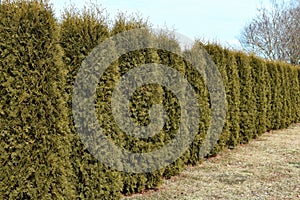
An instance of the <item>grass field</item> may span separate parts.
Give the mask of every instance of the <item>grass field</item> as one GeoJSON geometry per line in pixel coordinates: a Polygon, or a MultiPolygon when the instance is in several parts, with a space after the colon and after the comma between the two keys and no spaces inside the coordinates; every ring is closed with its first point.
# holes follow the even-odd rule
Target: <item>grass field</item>
{"type": "Polygon", "coordinates": [[[217,157],[211,158],[202,163],[197,166],[189,166],[179,175],[168,180],[164,180],[164,184],[156,191],[146,191],[142,193],[122,198],[125,200],[169,200],[174,199],[185,200],[194,199],[198,200],[205,199],[264,199],[275,200],[292,199],[290,200],[300,199],[300,124],[294,124],[287,129],[269,132],[252,141],[248,144],[240,146],[233,150],[226,150],[220,153],[217,157]]]}

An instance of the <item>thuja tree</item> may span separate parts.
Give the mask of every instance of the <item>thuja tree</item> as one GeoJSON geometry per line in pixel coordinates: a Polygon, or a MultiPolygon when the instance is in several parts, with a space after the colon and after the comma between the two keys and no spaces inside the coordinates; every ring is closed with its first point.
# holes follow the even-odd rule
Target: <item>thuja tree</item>
{"type": "Polygon", "coordinates": [[[284,69],[284,73],[286,81],[285,83],[286,85],[285,95],[286,97],[286,127],[287,127],[291,124],[293,120],[292,117],[292,113],[296,111],[297,110],[292,110],[293,105],[292,100],[291,92],[292,86],[292,77],[290,77],[290,74],[292,71],[289,65],[285,64],[283,65],[284,69]]]}
{"type": "Polygon", "coordinates": [[[270,101],[271,107],[271,112],[268,113],[268,114],[270,121],[271,124],[270,129],[278,129],[281,127],[281,123],[280,120],[282,115],[281,110],[282,112],[281,92],[281,84],[279,71],[277,66],[279,65],[278,63],[274,62],[268,62],[267,64],[267,68],[270,75],[270,79],[271,97],[271,103],[270,101]]]}
{"type": "Polygon", "coordinates": [[[256,125],[255,127],[256,120],[255,116],[256,112],[256,98],[253,92],[254,83],[249,58],[248,56],[238,51],[235,55],[236,62],[238,67],[239,78],[240,84],[240,134],[239,138],[240,143],[245,143],[249,142],[251,138],[253,138],[256,131],[256,125]]]}
{"type": "MultiPolygon", "coordinates": [[[[157,50],[159,57],[159,63],[163,65],[174,69],[183,75],[185,74],[185,68],[186,68],[184,60],[179,56],[181,51],[180,47],[178,43],[172,35],[174,33],[167,31],[162,31],[158,33],[157,32],[156,37],[158,41],[159,50],[157,50]],[[166,49],[172,49],[172,52],[171,52],[166,49]]],[[[163,144],[169,143],[174,137],[177,134],[180,123],[180,117],[181,117],[180,113],[181,109],[179,101],[173,92],[168,87],[163,87],[163,105],[168,117],[165,124],[164,129],[162,133],[163,144]]],[[[183,169],[184,165],[184,154],[182,157],[177,159],[163,170],[163,177],[169,178],[177,174],[183,169]]],[[[175,80],[169,80],[170,83],[175,80]]],[[[169,76],[173,76],[173,74],[169,74],[169,76]]]]}
{"type": "Polygon", "coordinates": [[[263,133],[266,131],[267,123],[267,94],[266,73],[266,68],[265,61],[259,59],[254,56],[250,56],[250,64],[252,72],[253,81],[254,87],[252,88],[254,99],[255,99],[253,103],[256,105],[256,109],[252,111],[255,112],[256,120],[255,119],[256,124],[255,125],[256,129],[254,133],[254,137],[263,133]]]}
{"type": "MultiPolygon", "coordinates": [[[[103,41],[109,37],[109,31],[105,17],[99,6],[94,6],[92,4],[82,10],[77,10],[74,8],[70,8],[65,10],[62,16],[60,39],[60,43],[64,50],[64,60],[68,74],[67,77],[67,85],[66,89],[68,96],[69,114],[69,118],[71,122],[72,138],[72,145],[71,160],[75,176],[73,180],[75,184],[76,194],[80,199],[112,199],[119,198],[122,186],[122,182],[120,173],[109,169],[109,168],[101,163],[90,153],[82,143],[79,137],[74,124],[73,125],[72,106],[73,85],[80,67],[85,58],[91,53],[93,49],[103,41]]],[[[111,69],[101,78],[108,84],[119,77],[115,69],[111,69]]],[[[107,99],[100,98],[108,95],[109,91],[102,87],[98,96],[95,100],[96,104],[100,104],[100,107],[107,99]]],[[[84,102],[76,102],[80,103],[84,104],[84,102]]]]}
{"type": "MultiPolygon", "coordinates": [[[[300,67],[299,65],[296,69],[297,72],[295,76],[295,80],[296,84],[298,81],[298,94],[297,103],[298,101],[297,105],[299,105],[300,103],[300,67]]],[[[300,121],[300,108],[298,107],[297,117],[297,121],[300,121]]]]}
{"type": "Polygon", "coordinates": [[[291,103],[291,122],[294,123],[298,122],[299,118],[299,94],[299,87],[298,76],[298,72],[299,68],[295,67],[296,68],[291,68],[290,66],[289,73],[289,79],[291,83],[290,89],[291,103]]]}
{"type": "Polygon", "coordinates": [[[276,68],[277,66],[279,79],[278,80],[279,86],[278,91],[279,89],[279,99],[278,108],[277,113],[278,111],[278,121],[279,127],[277,128],[286,128],[286,98],[285,93],[286,87],[285,89],[286,82],[284,73],[284,69],[280,63],[277,63],[276,68]]]}
{"type": "Polygon", "coordinates": [[[271,74],[269,70],[269,67],[268,62],[265,62],[265,75],[266,93],[266,109],[267,114],[266,117],[266,131],[268,131],[272,129],[272,110],[272,90],[271,86],[272,82],[271,84],[271,74]]]}
{"type": "MultiPolygon", "coordinates": [[[[202,74],[190,63],[187,61],[185,61],[185,76],[189,83],[192,85],[197,97],[200,112],[199,127],[198,133],[196,134],[192,143],[183,158],[185,163],[194,165],[198,163],[203,161],[203,153],[207,152],[201,152],[203,147],[205,138],[208,137],[208,132],[211,121],[210,97],[207,87],[207,83],[205,80],[204,69],[202,69],[202,74]]],[[[205,58],[202,53],[203,45],[200,41],[196,41],[193,46],[190,50],[185,50],[184,55],[190,58],[189,55],[193,55],[193,60],[199,62],[203,62],[205,58]]]]}
{"type": "Polygon", "coordinates": [[[2,1],[0,5],[0,93],[1,97],[0,128],[0,160],[1,164],[0,181],[0,197],[4,199],[54,199],[75,198],[75,190],[71,179],[73,172],[69,159],[70,155],[70,133],[68,121],[68,112],[66,108],[64,91],[66,72],[63,67],[62,59],[62,51],[58,44],[59,40],[57,24],[52,9],[46,1],[19,1],[2,1]]]}
{"type": "MultiPolygon", "coordinates": [[[[222,78],[223,83],[225,88],[226,96],[230,94],[230,86],[228,80],[227,69],[226,71],[227,65],[227,59],[224,54],[222,47],[216,44],[209,44],[204,46],[206,50],[211,57],[213,61],[216,65],[217,66],[222,78]]],[[[229,109],[228,98],[226,97],[226,113],[227,111],[225,123],[221,134],[218,141],[217,145],[212,149],[211,154],[215,156],[218,152],[227,147],[227,143],[230,137],[230,128],[231,124],[230,120],[230,116],[228,113],[229,109]]]]}
{"type": "MultiPolygon", "coordinates": [[[[149,152],[162,146],[162,134],[158,134],[150,138],[137,138],[129,135],[121,130],[118,124],[114,123],[112,112],[110,105],[112,92],[118,80],[118,77],[113,81],[108,83],[101,79],[101,85],[98,89],[98,91],[102,88],[106,88],[105,90],[110,91],[110,94],[103,98],[108,100],[102,106],[98,106],[98,118],[101,119],[101,123],[106,133],[119,147],[135,153],[141,152],[144,153],[149,152]],[[104,118],[104,110],[106,114],[104,118]]],[[[149,110],[153,104],[162,104],[163,95],[163,91],[162,87],[156,84],[149,84],[138,88],[133,94],[128,108],[131,114],[130,119],[137,125],[146,126],[150,123],[149,110]]],[[[124,76],[127,73],[135,68],[145,64],[155,63],[159,63],[159,56],[155,49],[148,48],[148,49],[141,48],[139,50],[128,52],[120,56],[116,61],[116,63],[112,63],[109,69],[117,68],[120,77],[124,76]]],[[[136,37],[129,38],[131,44],[138,44],[142,42],[148,45],[150,45],[153,39],[148,26],[147,22],[138,16],[127,16],[121,12],[115,20],[111,30],[111,35],[114,36],[117,34],[136,29],[144,28],[146,34],[141,38],[139,33],[136,37]]],[[[122,173],[123,188],[122,192],[125,194],[129,194],[158,186],[161,182],[161,171],[156,171],[149,173],[142,173],[138,174],[134,173],[122,173]]],[[[120,45],[118,50],[123,51],[126,47],[123,48],[121,43],[117,43],[120,45]]],[[[98,97],[102,96],[99,91],[98,93],[98,97]]],[[[141,79],[142,77],[135,77],[141,79]]]]}
{"type": "Polygon", "coordinates": [[[238,68],[235,58],[235,53],[230,51],[226,49],[224,49],[224,55],[226,59],[226,69],[228,76],[228,86],[229,90],[226,96],[227,96],[228,106],[228,114],[227,114],[230,122],[230,126],[229,128],[230,132],[230,136],[227,142],[227,146],[230,148],[234,148],[235,146],[239,144],[240,122],[240,90],[241,90],[240,86],[238,68]]]}

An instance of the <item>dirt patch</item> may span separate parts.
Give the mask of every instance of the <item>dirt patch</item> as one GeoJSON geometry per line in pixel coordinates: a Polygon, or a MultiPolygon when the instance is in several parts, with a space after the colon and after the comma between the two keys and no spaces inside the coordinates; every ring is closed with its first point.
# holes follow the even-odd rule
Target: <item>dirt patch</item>
{"type": "Polygon", "coordinates": [[[209,159],[198,166],[191,167],[189,166],[179,175],[165,181],[158,191],[150,191],[123,198],[125,200],[167,200],[175,199],[186,200],[193,199],[197,200],[204,199],[268,199],[272,200],[283,199],[292,199],[290,200],[300,199],[300,124],[294,124],[287,129],[268,132],[255,140],[252,140],[249,144],[240,146],[232,150],[226,150],[222,152],[216,157],[209,159]]]}

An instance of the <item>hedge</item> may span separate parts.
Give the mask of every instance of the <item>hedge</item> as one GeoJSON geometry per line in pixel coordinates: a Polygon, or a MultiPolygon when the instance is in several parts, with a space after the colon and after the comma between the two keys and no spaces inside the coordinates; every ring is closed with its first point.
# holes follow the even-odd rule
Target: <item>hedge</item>
{"type": "Polygon", "coordinates": [[[255,113],[256,115],[256,98],[254,94],[253,95],[253,90],[254,84],[252,72],[250,64],[250,58],[246,55],[244,53],[238,52],[235,55],[235,56],[237,63],[239,75],[240,87],[240,132],[239,136],[240,135],[239,139],[240,143],[245,143],[249,142],[251,138],[253,138],[256,133],[256,118],[255,113]]]}
{"type": "MultiPolygon", "coordinates": [[[[110,33],[108,26],[105,21],[105,17],[101,9],[94,9],[89,6],[80,11],[75,8],[65,9],[62,17],[60,35],[60,43],[65,53],[63,59],[67,72],[67,84],[66,91],[68,95],[68,106],[69,120],[73,123],[72,110],[72,92],[75,79],[82,62],[91,51],[94,48],[102,41],[109,37],[110,33]]],[[[81,199],[112,199],[120,197],[120,191],[123,186],[122,179],[120,173],[110,169],[106,166],[102,164],[92,155],[88,151],[81,141],[76,131],[75,125],[71,122],[70,127],[72,131],[72,141],[71,162],[73,166],[75,177],[73,181],[76,191],[76,196],[81,199]]],[[[107,83],[112,79],[118,78],[118,74],[113,72],[107,77],[107,83]]],[[[105,90],[102,90],[102,94],[106,95],[105,90]]]]}
{"type": "MultiPolygon", "coordinates": [[[[102,10],[93,5],[80,10],[73,8],[65,10],[59,23],[55,18],[51,6],[45,1],[7,0],[0,3],[0,92],[1,96],[0,113],[0,153],[0,161],[2,165],[0,175],[0,197],[4,199],[120,199],[122,193],[126,195],[157,187],[161,184],[163,178],[169,178],[181,172],[185,165],[194,165],[204,160],[200,155],[200,150],[209,127],[211,120],[210,96],[204,79],[194,67],[180,55],[188,54],[200,47],[205,49],[215,63],[222,77],[226,94],[226,109],[227,113],[224,126],[218,142],[207,156],[213,156],[225,148],[233,148],[242,143],[246,143],[267,131],[283,128],[300,121],[300,68],[289,64],[264,60],[255,56],[227,49],[217,44],[206,44],[196,41],[191,49],[182,51],[176,39],[169,33],[162,33],[154,35],[149,32],[144,35],[143,41],[150,43],[152,38],[157,39],[162,46],[166,44],[171,45],[173,53],[165,50],[148,48],[126,53],[112,63],[101,78],[96,91],[95,106],[99,123],[107,136],[119,147],[132,152],[149,152],[161,148],[173,139],[180,124],[181,108],[179,100],[168,88],[155,84],[148,84],[137,89],[131,98],[129,107],[132,119],[136,124],[145,125],[150,124],[149,109],[154,103],[163,105],[168,118],[162,130],[151,138],[138,138],[125,134],[115,122],[111,108],[112,94],[118,80],[130,70],[147,63],[155,63],[169,66],[180,72],[194,88],[200,108],[199,130],[188,150],[170,165],[162,169],[146,173],[128,173],[116,171],[100,162],[89,152],[80,139],[73,121],[72,106],[73,85],[78,71],[83,61],[96,46],[109,37],[122,32],[142,27],[149,31],[149,24],[141,18],[119,14],[113,24],[109,23],[102,10]]],[[[115,44],[111,44],[113,49],[115,44]]]]}
{"type": "Polygon", "coordinates": [[[62,60],[63,52],[59,44],[59,29],[52,10],[48,3],[37,1],[2,1],[0,5],[0,93],[1,97],[0,118],[0,161],[1,165],[0,180],[0,198],[5,199],[60,199],[76,197],[72,180],[74,176],[70,160],[71,144],[71,132],[69,127],[68,112],[65,100],[66,72],[62,60]]]}
{"type": "Polygon", "coordinates": [[[255,124],[256,130],[254,134],[254,138],[260,135],[265,132],[266,132],[267,122],[266,117],[267,119],[266,113],[267,115],[267,98],[266,69],[266,65],[263,60],[259,59],[251,54],[250,59],[250,65],[252,70],[252,74],[254,86],[253,89],[253,93],[255,100],[253,103],[255,103],[256,107],[255,114],[255,119],[256,117],[255,124]]]}

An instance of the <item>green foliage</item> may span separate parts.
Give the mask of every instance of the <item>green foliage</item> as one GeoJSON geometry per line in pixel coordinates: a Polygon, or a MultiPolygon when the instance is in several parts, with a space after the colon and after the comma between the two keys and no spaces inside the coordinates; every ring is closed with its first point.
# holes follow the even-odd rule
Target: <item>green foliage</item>
{"type": "MultiPolygon", "coordinates": [[[[163,131],[150,138],[140,139],[126,134],[115,124],[111,110],[110,101],[108,101],[106,105],[101,109],[98,110],[98,116],[103,115],[103,109],[110,115],[106,118],[102,117],[104,120],[104,124],[108,124],[110,127],[106,133],[108,135],[112,135],[112,138],[119,147],[130,151],[131,152],[150,152],[163,146],[164,142],[164,133],[163,131]]],[[[131,120],[135,122],[138,125],[144,126],[150,124],[149,111],[150,107],[155,104],[163,104],[163,87],[155,84],[150,84],[141,87],[136,91],[134,93],[130,101],[131,120]]],[[[161,182],[162,171],[156,171],[151,173],[138,174],[130,173],[122,173],[123,184],[124,184],[122,192],[125,194],[130,194],[134,192],[141,192],[142,190],[157,187],[161,182]]],[[[118,66],[118,71],[121,77],[132,69],[144,64],[155,63],[159,63],[159,54],[153,49],[143,49],[132,52],[128,52],[127,54],[123,55],[116,61],[118,66]]],[[[147,28],[147,22],[140,18],[141,17],[130,16],[120,13],[117,17],[112,28],[111,33],[112,35],[138,28],[147,28]]],[[[150,45],[152,34],[145,32],[144,38],[133,38],[132,43],[138,42],[134,40],[141,39],[150,45]]],[[[115,79],[113,83],[109,86],[110,90],[113,90],[118,79],[115,79]]],[[[112,98],[110,94],[108,98],[112,98]]]]}
{"type": "MultiPolygon", "coordinates": [[[[111,106],[113,91],[121,77],[131,70],[144,64],[155,63],[171,67],[181,73],[192,86],[196,94],[200,108],[199,130],[187,151],[170,165],[160,170],[149,173],[132,173],[118,172],[99,162],[83,145],[75,129],[72,113],[72,103],[73,85],[79,69],[83,61],[95,47],[110,36],[137,28],[149,29],[148,23],[141,18],[122,14],[118,15],[111,29],[108,28],[107,20],[102,11],[97,6],[91,5],[79,11],[74,8],[66,9],[59,25],[53,16],[52,10],[45,1],[14,1],[4,1],[0,6],[0,133],[1,170],[0,177],[0,196],[4,199],[119,199],[122,193],[125,195],[160,186],[163,177],[168,178],[179,173],[186,164],[197,164],[203,160],[200,150],[210,125],[211,119],[210,96],[203,76],[186,60],[179,55],[188,55],[201,47],[205,49],[215,63],[222,77],[226,94],[226,121],[218,142],[208,156],[215,155],[224,148],[234,148],[240,143],[246,143],[268,130],[283,128],[300,121],[300,68],[277,62],[268,62],[254,56],[228,50],[214,44],[205,45],[196,40],[192,49],[182,52],[178,43],[171,33],[161,33],[156,36],[146,31],[142,39],[148,45],[155,36],[159,42],[161,49],[141,49],[123,54],[110,65],[100,79],[96,93],[95,106],[99,123],[106,136],[120,148],[133,152],[149,152],[160,149],[174,138],[180,126],[181,106],[179,101],[169,88],[155,84],[149,84],[138,88],[131,98],[129,108],[132,120],[139,125],[146,125],[150,124],[149,109],[156,104],[163,105],[168,117],[163,129],[150,138],[138,138],[124,133],[115,121],[111,106]],[[172,52],[162,50],[166,44],[171,48],[172,52]]],[[[135,45],[141,38],[130,38],[135,45]]],[[[116,44],[111,43],[111,48],[115,48],[116,44]]],[[[93,128],[93,124],[87,124],[89,128],[93,128]]],[[[82,105],[86,102],[76,102],[82,105]]]]}
{"type": "Polygon", "coordinates": [[[267,123],[267,94],[266,73],[266,66],[264,61],[254,56],[250,56],[250,64],[252,72],[253,82],[252,94],[254,99],[255,99],[253,103],[256,105],[254,110],[253,108],[253,112],[255,116],[255,125],[256,129],[254,133],[253,137],[258,137],[256,136],[260,135],[266,131],[267,123]]]}
{"type": "Polygon", "coordinates": [[[269,75],[269,79],[267,79],[270,86],[270,99],[269,101],[270,107],[267,113],[267,116],[269,120],[269,125],[268,130],[277,129],[281,128],[280,127],[280,122],[279,122],[281,111],[279,110],[281,103],[279,95],[280,84],[279,79],[280,79],[279,74],[277,67],[277,64],[274,62],[267,62],[267,70],[269,75]]]}
{"type": "MultiPolygon", "coordinates": [[[[180,125],[181,110],[180,103],[176,96],[167,88],[163,87],[163,105],[168,117],[168,118],[164,127],[163,136],[163,141],[162,145],[168,143],[172,139],[173,139],[177,132],[180,125]]],[[[162,64],[162,65],[171,67],[175,69],[183,75],[185,74],[185,64],[183,60],[177,55],[173,53],[163,50],[157,50],[158,55],[159,59],[158,63],[162,64]]],[[[184,167],[184,157],[178,159],[163,170],[163,177],[169,178],[179,173],[184,167]]],[[[167,35],[170,33],[161,33],[157,36],[159,42],[161,46],[160,48],[165,48],[166,45],[171,45],[171,49],[175,52],[181,52],[179,45],[176,40],[171,38],[171,35],[167,35]]]]}
{"type": "Polygon", "coordinates": [[[238,51],[235,55],[236,60],[238,68],[240,85],[240,134],[239,139],[240,137],[240,143],[245,143],[249,142],[250,139],[253,138],[256,132],[256,120],[255,116],[256,112],[256,104],[253,102],[256,102],[255,97],[253,93],[253,89],[254,85],[252,72],[250,64],[250,58],[246,55],[238,51]]]}
{"type": "Polygon", "coordinates": [[[278,128],[286,128],[286,103],[285,98],[286,100],[285,91],[285,83],[284,68],[280,65],[282,64],[277,63],[276,68],[277,66],[279,78],[278,81],[279,85],[278,89],[279,97],[278,99],[280,103],[278,105],[278,112],[277,110],[279,117],[277,118],[278,120],[278,128]]]}
{"type": "Polygon", "coordinates": [[[240,122],[240,97],[241,99],[240,92],[241,88],[240,87],[239,76],[238,67],[235,58],[234,53],[229,51],[225,49],[224,51],[224,55],[227,61],[226,64],[226,68],[228,80],[228,92],[226,95],[228,103],[228,113],[227,113],[230,123],[230,137],[228,138],[227,145],[229,148],[233,148],[237,146],[239,144],[240,122]]]}
{"type": "Polygon", "coordinates": [[[290,98],[290,81],[288,75],[288,70],[289,70],[287,65],[285,64],[282,65],[284,66],[281,66],[283,70],[283,83],[282,87],[283,91],[282,90],[284,98],[283,99],[283,112],[284,124],[284,128],[287,128],[290,124],[291,121],[290,116],[291,112],[290,98]]]}
{"type": "Polygon", "coordinates": [[[299,94],[300,96],[299,89],[298,72],[299,69],[295,67],[296,68],[289,68],[289,72],[290,88],[291,107],[291,123],[295,123],[299,122],[299,94]]]}
{"type": "Polygon", "coordinates": [[[60,41],[61,45],[64,50],[64,55],[63,59],[66,65],[68,71],[67,82],[69,87],[67,91],[70,95],[76,75],[79,69],[82,62],[85,58],[91,51],[94,48],[101,42],[105,39],[109,37],[109,30],[107,25],[105,21],[106,19],[104,15],[102,10],[97,7],[92,8],[93,4],[88,7],[85,7],[82,11],[78,11],[76,8],[72,7],[65,10],[62,16],[61,28],[60,35],[60,41]]]}
{"type": "MultiPolygon", "coordinates": [[[[226,96],[231,94],[230,93],[230,88],[228,80],[227,71],[227,59],[224,54],[224,51],[222,47],[216,44],[211,44],[204,46],[205,49],[211,57],[214,62],[217,66],[219,71],[221,74],[222,80],[225,87],[226,96]]],[[[230,118],[230,114],[228,114],[229,106],[228,102],[228,98],[226,98],[226,112],[227,112],[226,116],[226,120],[223,129],[222,133],[219,138],[218,143],[211,152],[211,155],[215,155],[223,149],[227,147],[227,143],[230,137],[230,129],[231,123],[230,118]]]]}
{"type": "Polygon", "coordinates": [[[270,70],[275,69],[270,66],[268,62],[265,62],[265,78],[266,100],[266,131],[268,131],[272,129],[272,122],[273,118],[272,103],[273,105],[272,98],[272,88],[271,84],[272,81],[271,74],[270,70]]]}
{"type": "MultiPolygon", "coordinates": [[[[193,141],[188,150],[184,156],[184,161],[186,164],[190,164],[194,165],[204,160],[199,149],[203,146],[204,140],[207,135],[211,120],[211,116],[210,99],[209,93],[205,83],[204,78],[189,62],[185,62],[186,67],[185,70],[185,76],[189,83],[192,85],[197,97],[200,110],[199,131],[195,136],[193,141]]],[[[196,41],[193,47],[190,51],[186,51],[185,53],[188,54],[191,52],[195,55],[199,48],[203,49],[203,44],[197,41],[196,41]]]]}
{"type": "Polygon", "coordinates": [[[297,113],[295,121],[296,120],[298,123],[300,120],[300,107],[296,105],[300,105],[300,68],[298,65],[298,67],[294,69],[295,74],[294,75],[294,79],[295,95],[295,102],[294,102],[296,107],[297,113]]]}
{"type": "Polygon", "coordinates": [[[145,28],[149,27],[149,25],[147,21],[146,21],[141,17],[137,15],[138,16],[131,15],[127,15],[124,13],[121,12],[116,16],[111,33],[113,35],[134,29],[139,28],[145,28]]]}
{"type": "MultiPolygon", "coordinates": [[[[78,11],[74,8],[66,9],[63,15],[60,34],[61,34],[61,39],[60,43],[64,50],[64,61],[68,72],[67,79],[67,86],[66,88],[68,96],[69,114],[69,118],[72,123],[70,127],[73,133],[71,159],[75,175],[73,182],[75,184],[77,197],[81,199],[112,199],[119,198],[121,189],[123,184],[120,173],[111,170],[102,164],[88,152],[82,143],[77,133],[73,123],[72,110],[72,94],[73,84],[81,64],[88,54],[99,44],[107,38],[108,38],[110,33],[101,10],[96,7],[92,8],[93,4],[88,7],[85,7],[82,11],[78,11]]],[[[110,82],[119,77],[117,71],[108,71],[104,79],[109,84],[110,82]]],[[[102,94],[106,96],[107,92],[103,87],[102,94]]]]}
{"type": "Polygon", "coordinates": [[[0,149],[1,155],[0,160],[1,166],[0,181],[0,196],[4,199],[71,199],[75,198],[74,186],[71,179],[73,172],[69,158],[71,149],[70,142],[70,132],[64,92],[66,72],[63,68],[62,57],[62,51],[58,44],[59,38],[57,23],[53,16],[52,8],[45,1],[3,1],[0,5],[0,93],[1,97],[0,128],[0,149]]]}

